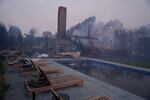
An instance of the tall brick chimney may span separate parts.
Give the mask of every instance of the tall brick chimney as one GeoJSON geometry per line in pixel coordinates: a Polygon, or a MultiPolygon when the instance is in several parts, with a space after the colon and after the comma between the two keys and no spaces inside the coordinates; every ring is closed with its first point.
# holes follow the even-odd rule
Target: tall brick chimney
{"type": "Polygon", "coordinates": [[[67,18],[66,13],[67,15],[66,7],[60,6],[58,9],[58,22],[57,35],[57,39],[63,39],[61,40],[66,39],[66,16],[67,18]]]}

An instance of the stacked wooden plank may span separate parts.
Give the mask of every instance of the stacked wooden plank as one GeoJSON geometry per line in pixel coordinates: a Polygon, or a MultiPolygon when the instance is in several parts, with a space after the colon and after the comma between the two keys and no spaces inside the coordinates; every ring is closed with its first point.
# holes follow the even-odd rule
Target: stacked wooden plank
{"type": "Polygon", "coordinates": [[[20,73],[21,71],[22,76],[26,76],[30,75],[34,72],[37,71],[37,67],[36,69],[32,64],[30,60],[28,61],[24,60],[25,64],[22,64],[20,68],[20,73]]]}
{"type": "Polygon", "coordinates": [[[38,70],[40,73],[45,79],[45,82],[46,80],[49,84],[45,86],[36,88],[32,86],[27,82],[29,81],[25,81],[25,82],[27,89],[28,92],[30,96],[34,93],[39,93],[49,91],[51,89],[59,89],[68,87],[75,86],[75,85],[79,86],[83,85],[83,82],[85,82],[76,76],[74,75],[69,75],[58,77],[54,77],[48,78],[45,72],[39,67],[37,68],[40,70],[38,70]]]}
{"type": "Polygon", "coordinates": [[[105,96],[99,96],[92,99],[93,100],[113,100],[109,97],[105,96]]]}

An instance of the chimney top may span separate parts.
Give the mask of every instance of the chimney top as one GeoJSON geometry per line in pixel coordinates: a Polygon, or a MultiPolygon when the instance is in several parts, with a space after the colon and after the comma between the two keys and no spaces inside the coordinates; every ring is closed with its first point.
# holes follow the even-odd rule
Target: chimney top
{"type": "Polygon", "coordinates": [[[67,8],[63,6],[59,6],[59,8],[64,9],[65,9],[67,8]]]}

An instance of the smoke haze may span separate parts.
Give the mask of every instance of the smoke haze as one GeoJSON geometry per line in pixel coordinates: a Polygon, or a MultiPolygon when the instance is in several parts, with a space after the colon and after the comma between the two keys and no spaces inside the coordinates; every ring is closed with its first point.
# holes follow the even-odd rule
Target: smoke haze
{"type": "Polygon", "coordinates": [[[69,28],[74,25],[78,23],[91,16],[96,16],[97,20],[98,21],[102,21],[107,22],[111,20],[117,19],[124,23],[124,26],[128,28],[134,28],[138,27],[142,25],[145,25],[150,23],[150,0],[93,0],[63,0],[65,1],[59,0],[0,0],[0,20],[1,22],[6,24],[7,25],[15,25],[21,28],[21,30],[25,33],[29,32],[30,28],[35,26],[38,30],[40,35],[43,31],[50,31],[54,33],[52,34],[56,33],[57,29],[57,16],[58,6],[62,5],[67,7],[67,28],[69,28]]]}

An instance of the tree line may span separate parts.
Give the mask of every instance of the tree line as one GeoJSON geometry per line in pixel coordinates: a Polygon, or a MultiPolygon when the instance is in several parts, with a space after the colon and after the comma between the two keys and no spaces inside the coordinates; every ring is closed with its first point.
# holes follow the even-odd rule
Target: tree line
{"type": "Polygon", "coordinates": [[[37,30],[35,28],[31,28],[28,33],[24,34],[25,33],[22,33],[21,29],[17,27],[12,25],[12,26],[9,27],[9,29],[6,28],[4,24],[0,23],[0,51],[3,50],[18,50],[24,52],[29,55],[32,55],[36,51],[41,52],[45,52],[46,47],[45,44],[48,43],[47,36],[51,37],[51,32],[46,31],[46,32],[42,33],[45,35],[41,36],[34,36],[37,34],[37,30]]]}

